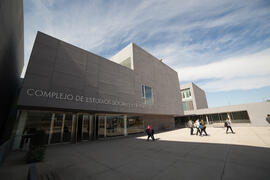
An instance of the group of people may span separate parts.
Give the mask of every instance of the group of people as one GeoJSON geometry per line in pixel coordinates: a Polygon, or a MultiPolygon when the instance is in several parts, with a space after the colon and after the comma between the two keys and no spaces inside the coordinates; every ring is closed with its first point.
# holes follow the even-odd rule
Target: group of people
{"type": "MultiPolygon", "coordinates": [[[[207,137],[208,135],[206,131],[206,126],[203,120],[201,120],[197,119],[193,124],[193,121],[191,120],[189,120],[187,124],[188,128],[190,128],[190,134],[193,135],[194,135],[194,128],[198,129],[197,130],[196,135],[200,134],[201,137],[203,134],[204,133],[207,137]]],[[[228,133],[229,128],[234,135],[234,130],[233,132],[231,125],[231,120],[228,118],[227,118],[224,124],[225,125],[223,126],[227,128],[226,133],[228,133]]]]}
{"type": "MultiPolygon", "coordinates": [[[[193,135],[194,135],[194,128],[196,128],[196,135],[204,136],[203,135],[204,132],[204,135],[208,136],[207,132],[206,131],[206,126],[203,120],[201,120],[197,119],[193,124],[193,121],[191,120],[189,120],[187,124],[188,128],[190,128],[190,134],[193,135]]],[[[148,136],[147,139],[148,141],[151,136],[151,138],[154,142],[155,141],[154,134],[154,130],[150,127],[152,126],[148,125],[145,131],[148,136]]],[[[224,123],[224,127],[226,127],[226,133],[228,133],[229,128],[234,135],[235,133],[232,129],[231,125],[231,121],[228,117],[224,123]]]]}
{"type": "Polygon", "coordinates": [[[188,124],[187,124],[191,131],[190,132],[191,135],[195,135],[192,133],[194,132],[194,128],[198,129],[197,130],[196,135],[200,134],[200,136],[204,135],[201,133],[204,133],[207,137],[208,135],[206,131],[206,126],[203,120],[201,120],[197,119],[193,124],[193,121],[191,120],[188,121],[188,124]]]}

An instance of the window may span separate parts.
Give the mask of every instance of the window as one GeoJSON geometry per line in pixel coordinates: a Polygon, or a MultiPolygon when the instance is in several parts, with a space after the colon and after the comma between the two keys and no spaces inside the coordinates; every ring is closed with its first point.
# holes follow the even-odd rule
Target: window
{"type": "Polygon", "coordinates": [[[142,85],[142,103],[145,104],[153,104],[153,95],[152,88],[148,86],[142,85]]]}
{"type": "Polygon", "coordinates": [[[191,96],[191,94],[190,89],[186,89],[181,91],[182,99],[190,98],[191,96]]]}
{"type": "Polygon", "coordinates": [[[186,101],[182,102],[182,103],[184,111],[190,110],[194,110],[193,103],[192,101],[186,101]]]}
{"type": "Polygon", "coordinates": [[[187,105],[186,102],[182,102],[184,111],[188,110],[187,109],[187,105]]]}
{"type": "Polygon", "coordinates": [[[137,133],[144,132],[144,123],[143,119],[139,116],[127,116],[127,130],[128,134],[132,134],[137,133]]]}
{"type": "Polygon", "coordinates": [[[232,122],[241,123],[250,123],[250,121],[247,111],[240,111],[236,112],[231,112],[230,115],[232,122]]]}

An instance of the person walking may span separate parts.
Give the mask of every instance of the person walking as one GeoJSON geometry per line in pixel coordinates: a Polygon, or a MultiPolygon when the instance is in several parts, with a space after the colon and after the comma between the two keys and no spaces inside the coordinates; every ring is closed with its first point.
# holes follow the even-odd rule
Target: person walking
{"type": "Polygon", "coordinates": [[[152,126],[148,125],[146,130],[147,136],[148,134],[147,141],[148,141],[150,137],[151,137],[153,141],[155,140],[154,135],[154,130],[150,127],[152,126]]]}
{"type": "Polygon", "coordinates": [[[191,120],[189,120],[187,124],[188,128],[190,128],[190,135],[193,135],[193,121],[191,120]]]}
{"type": "Polygon", "coordinates": [[[228,118],[226,118],[225,125],[226,128],[227,126],[226,133],[227,135],[228,133],[229,128],[234,135],[235,133],[232,129],[231,124],[231,120],[228,118]]]}
{"type": "Polygon", "coordinates": [[[208,135],[206,131],[206,126],[203,120],[202,119],[200,123],[201,125],[201,129],[200,134],[202,137],[202,132],[204,132],[207,137],[208,135]]]}
{"type": "Polygon", "coordinates": [[[201,134],[200,128],[200,124],[199,119],[197,119],[194,124],[194,126],[197,130],[196,134],[197,136],[199,132],[201,134]]]}

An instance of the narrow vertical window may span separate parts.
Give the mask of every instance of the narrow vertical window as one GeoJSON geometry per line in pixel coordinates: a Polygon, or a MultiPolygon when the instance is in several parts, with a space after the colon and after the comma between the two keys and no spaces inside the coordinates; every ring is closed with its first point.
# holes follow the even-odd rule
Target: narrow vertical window
{"type": "Polygon", "coordinates": [[[145,104],[153,104],[153,96],[152,87],[147,86],[143,85],[142,86],[142,103],[145,104]]]}

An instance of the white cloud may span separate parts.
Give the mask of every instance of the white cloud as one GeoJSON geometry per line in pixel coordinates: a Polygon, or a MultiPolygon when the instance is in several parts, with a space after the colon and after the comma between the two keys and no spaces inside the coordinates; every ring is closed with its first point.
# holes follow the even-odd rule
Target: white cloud
{"type": "Polygon", "coordinates": [[[32,7],[25,12],[25,64],[27,64],[36,34],[38,30],[82,48],[106,57],[110,57],[126,44],[133,42],[144,48],[158,58],[163,59],[165,63],[178,71],[180,81],[196,81],[205,80],[199,84],[208,91],[257,88],[268,85],[269,73],[269,49],[261,52],[261,50],[269,48],[270,42],[269,33],[270,23],[269,18],[270,10],[269,6],[261,6],[261,0],[247,0],[239,1],[229,0],[225,1],[221,0],[196,0],[184,1],[176,0],[118,1],[75,1],[53,0],[27,0],[32,7]],[[251,83],[244,83],[249,79],[251,83]],[[55,7],[59,2],[61,6],[55,7]]]}
{"type": "Polygon", "coordinates": [[[204,89],[210,91],[225,91],[239,89],[248,89],[259,88],[267,86],[270,86],[270,48],[260,52],[246,56],[244,56],[227,59],[221,61],[199,66],[180,68],[177,69],[180,81],[195,81],[206,80],[200,86],[204,89]]]}
{"type": "Polygon", "coordinates": [[[245,90],[261,88],[263,87],[270,86],[270,75],[262,77],[250,77],[240,78],[224,79],[220,79],[207,82],[200,85],[201,88],[209,92],[227,91],[236,90],[245,90]]]}

